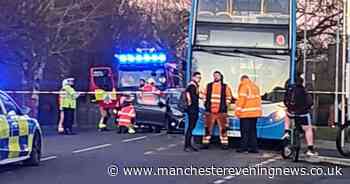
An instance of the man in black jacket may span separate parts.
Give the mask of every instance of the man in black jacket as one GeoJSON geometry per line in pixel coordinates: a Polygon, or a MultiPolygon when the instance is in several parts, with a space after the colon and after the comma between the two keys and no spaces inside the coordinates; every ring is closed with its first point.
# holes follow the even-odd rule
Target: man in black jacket
{"type": "Polygon", "coordinates": [[[284,104],[286,105],[287,109],[287,115],[285,127],[285,133],[283,139],[290,137],[289,123],[290,119],[294,119],[296,124],[300,124],[305,133],[305,137],[308,148],[307,155],[310,156],[314,156],[318,155],[314,148],[314,134],[310,111],[313,105],[313,102],[311,97],[307,92],[303,84],[303,80],[301,77],[297,77],[295,85],[288,85],[284,100],[284,104]]]}
{"type": "Polygon", "coordinates": [[[189,120],[189,124],[187,130],[186,130],[184,151],[188,152],[193,151],[198,151],[198,149],[193,147],[191,143],[192,133],[192,132],[196,125],[197,119],[198,121],[199,107],[199,84],[201,79],[201,75],[199,72],[195,72],[192,76],[192,80],[190,82],[187,86],[186,91],[187,107],[186,111],[188,115],[189,120]]]}

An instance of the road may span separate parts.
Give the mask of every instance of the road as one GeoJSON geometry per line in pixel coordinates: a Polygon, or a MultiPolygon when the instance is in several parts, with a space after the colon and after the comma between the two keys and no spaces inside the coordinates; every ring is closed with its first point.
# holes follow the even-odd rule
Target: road
{"type": "Polygon", "coordinates": [[[37,167],[25,167],[18,164],[14,164],[0,167],[0,184],[89,184],[144,183],[163,184],[167,183],[180,184],[210,184],[257,183],[261,184],[268,183],[282,183],[286,184],[315,183],[319,184],[328,183],[336,184],[347,183],[350,181],[350,169],[343,166],[314,164],[306,162],[293,163],[287,160],[282,160],[277,152],[272,150],[263,150],[258,154],[236,153],[233,149],[227,150],[222,150],[214,145],[210,150],[202,150],[196,153],[188,153],[183,151],[183,136],[179,135],[169,135],[165,133],[155,134],[137,134],[131,135],[123,134],[121,135],[114,132],[104,132],[86,131],[73,136],[46,136],[44,140],[44,151],[41,165],[37,167]],[[173,176],[177,173],[170,173],[166,176],[147,176],[126,176],[123,172],[126,167],[149,167],[155,169],[162,167],[166,167],[170,170],[171,168],[180,167],[184,169],[192,167],[197,169],[206,167],[210,168],[214,167],[241,168],[247,167],[254,168],[284,168],[288,167],[299,168],[305,168],[309,172],[312,167],[325,172],[334,168],[340,168],[341,176],[273,176],[265,173],[259,176],[207,175],[203,176],[195,175],[194,170],[191,176],[173,176]],[[118,166],[120,173],[116,176],[112,176],[114,170],[114,166],[118,166]]]}

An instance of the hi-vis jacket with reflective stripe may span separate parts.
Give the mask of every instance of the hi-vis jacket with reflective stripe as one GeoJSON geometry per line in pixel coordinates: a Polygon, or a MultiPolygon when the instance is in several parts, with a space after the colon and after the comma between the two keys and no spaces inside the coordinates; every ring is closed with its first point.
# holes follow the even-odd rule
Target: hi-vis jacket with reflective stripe
{"type": "Polygon", "coordinates": [[[67,85],[66,85],[61,89],[60,100],[60,109],[62,110],[64,108],[70,108],[75,109],[76,107],[76,98],[79,96],[77,92],[71,86],[67,85]]]}
{"type": "Polygon", "coordinates": [[[212,82],[207,85],[206,89],[202,92],[201,97],[205,99],[205,104],[206,110],[207,112],[216,113],[227,113],[227,104],[231,103],[232,95],[232,91],[230,87],[226,84],[219,82],[212,82]]]}
{"type": "Polygon", "coordinates": [[[120,126],[124,126],[129,127],[132,123],[132,119],[135,118],[136,114],[135,115],[135,110],[133,106],[134,105],[130,105],[123,107],[118,113],[118,125],[120,126]]]}
{"type": "Polygon", "coordinates": [[[236,111],[235,113],[238,118],[251,118],[260,117],[262,114],[261,101],[260,91],[257,85],[252,82],[252,81],[248,79],[244,79],[240,84],[238,88],[238,99],[236,103],[236,111]]]}

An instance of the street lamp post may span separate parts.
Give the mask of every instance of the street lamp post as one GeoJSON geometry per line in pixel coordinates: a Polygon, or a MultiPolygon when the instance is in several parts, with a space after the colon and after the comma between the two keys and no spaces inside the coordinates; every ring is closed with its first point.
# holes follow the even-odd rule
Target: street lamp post
{"type": "Polygon", "coordinates": [[[305,6],[304,9],[304,31],[303,48],[303,72],[305,84],[306,87],[307,79],[307,60],[306,62],[307,56],[307,12],[308,4],[308,0],[305,0],[304,5],[305,6]]]}
{"type": "MultiPolygon", "coordinates": [[[[341,124],[344,125],[346,120],[345,109],[345,102],[346,98],[345,93],[345,87],[346,83],[345,80],[346,74],[345,69],[346,71],[347,55],[347,34],[349,34],[349,29],[347,29],[350,24],[349,25],[348,14],[348,8],[347,10],[349,3],[346,1],[348,0],[344,0],[343,3],[343,52],[342,71],[342,89],[341,100],[342,98],[341,105],[341,110],[342,108],[341,115],[341,124]]],[[[341,136],[341,145],[343,148],[344,144],[344,133],[342,133],[341,136]]]]}

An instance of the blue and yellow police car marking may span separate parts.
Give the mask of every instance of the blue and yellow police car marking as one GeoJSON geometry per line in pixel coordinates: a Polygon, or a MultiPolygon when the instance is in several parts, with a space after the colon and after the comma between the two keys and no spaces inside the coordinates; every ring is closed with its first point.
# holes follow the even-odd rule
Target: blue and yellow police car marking
{"type": "Polygon", "coordinates": [[[29,121],[27,119],[23,117],[19,117],[19,116],[14,118],[14,122],[16,122],[18,126],[11,126],[11,125],[4,116],[0,116],[0,126],[2,127],[0,130],[0,160],[7,159],[16,158],[24,156],[26,156],[30,153],[33,139],[33,132],[34,128],[33,125],[29,125],[29,121]]]}
{"type": "MultiPolygon", "coordinates": [[[[4,116],[0,116],[0,139],[5,139],[9,137],[10,135],[10,128],[8,123],[5,117],[4,116]]],[[[0,148],[1,150],[1,145],[0,148]]]]}
{"type": "Polygon", "coordinates": [[[29,124],[27,120],[28,119],[22,118],[18,118],[17,123],[18,121],[19,129],[19,136],[25,136],[29,134],[29,124]]]}
{"type": "Polygon", "coordinates": [[[17,136],[13,136],[15,137],[10,137],[9,140],[9,151],[8,158],[15,158],[19,157],[19,156],[21,149],[20,151],[19,137],[17,136]]]}

